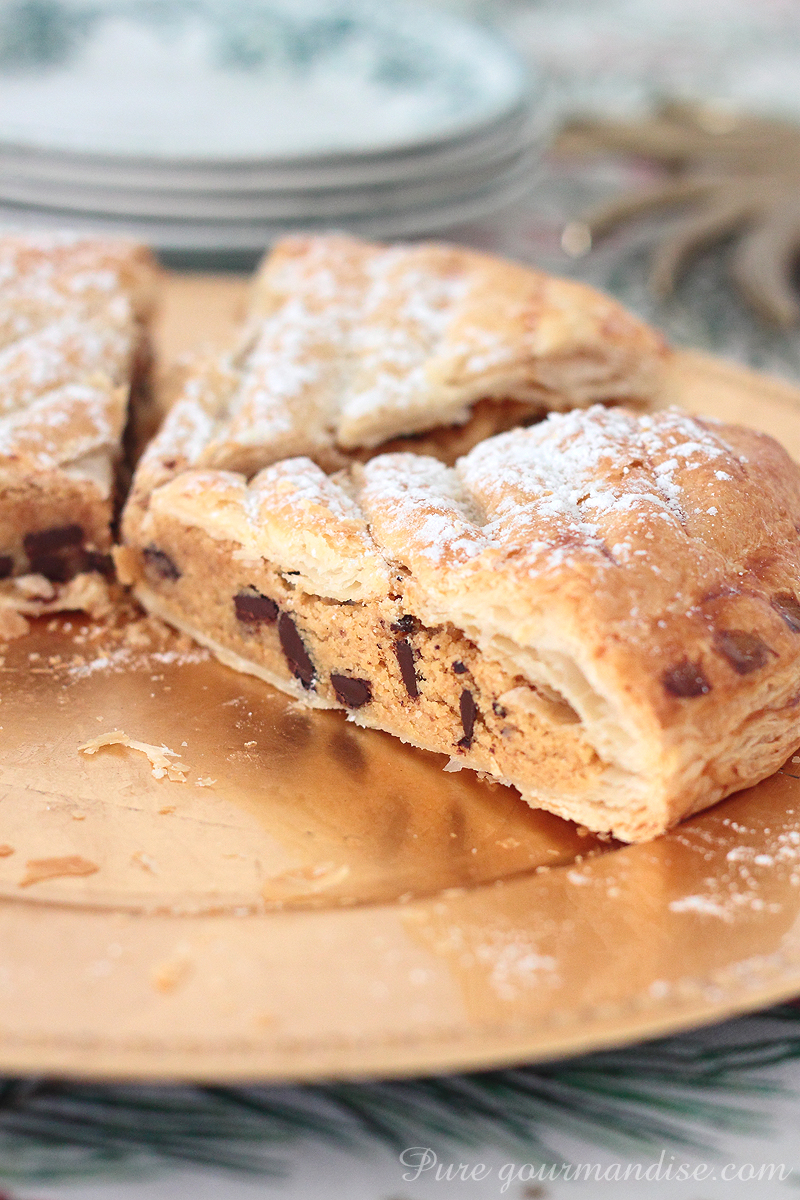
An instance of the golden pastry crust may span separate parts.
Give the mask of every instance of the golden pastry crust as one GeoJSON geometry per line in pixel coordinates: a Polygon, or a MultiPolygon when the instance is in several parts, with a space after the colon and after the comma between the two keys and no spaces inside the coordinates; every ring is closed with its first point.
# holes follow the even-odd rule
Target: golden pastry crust
{"type": "Polygon", "coordinates": [[[601,402],[650,401],[658,394],[666,351],[661,337],[609,298],[588,287],[461,247],[436,244],[380,246],[343,236],[293,237],[278,243],[255,278],[249,315],[240,343],[227,357],[197,361],[162,429],[145,454],[135,482],[135,504],[144,505],[149,491],[183,469],[213,467],[252,475],[270,463],[305,454],[329,471],[370,455],[391,440],[437,431],[426,443],[412,445],[450,461],[488,435],[539,418],[546,412],[601,402]]]}
{"type": "Polygon", "coordinates": [[[674,409],[647,415],[597,405],[489,439],[450,468],[432,457],[383,454],[329,478],[306,457],[268,467],[249,482],[236,472],[187,471],[157,488],[135,538],[120,554],[120,572],[150,609],[203,640],[231,665],[259,674],[310,703],[348,708],[352,720],[388,731],[518,787],[527,801],[632,842],[656,836],[682,817],[772,773],[800,743],[800,471],[775,441],[754,431],[698,420],[674,409]]]}
{"type": "Polygon", "coordinates": [[[82,570],[98,568],[110,547],[115,477],[132,386],[141,386],[147,354],[144,326],[153,305],[155,270],[150,252],[139,246],[59,235],[25,236],[0,236],[0,578],[38,572],[60,584],[82,570]]]}

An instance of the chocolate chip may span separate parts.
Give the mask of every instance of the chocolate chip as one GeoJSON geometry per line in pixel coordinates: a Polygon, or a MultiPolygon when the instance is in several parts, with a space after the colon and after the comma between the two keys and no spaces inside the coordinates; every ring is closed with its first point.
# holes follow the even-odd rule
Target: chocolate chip
{"type": "Polygon", "coordinates": [[[370,681],[363,679],[337,674],[331,674],[330,679],[337,698],[344,705],[351,708],[359,708],[372,700],[372,690],[370,681]]]}
{"type": "Polygon", "coordinates": [[[776,610],[790,629],[794,632],[800,632],[800,602],[792,592],[782,592],[774,595],[771,600],[772,607],[776,610]]]}
{"type": "Polygon", "coordinates": [[[507,710],[495,700],[492,704],[493,713],[500,718],[505,718],[507,715],[507,710]]]}
{"type": "Polygon", "coordinates": [[[286,613],[281,613],[278,624],[280,642],[289,667],[293,675],[300,680],[304,689],[311,689],[316,675],[314,666],[292,618],[286,613]]]}
{"type": "Polygon", "coordinates": [[[406,634],[415,632],[418,626],[418,621],[412,614],[406,614],[390,626],[393,631],[406,634]]]}
{"type": "Polygon", "coordinates": [[[278,619],[279,608],[275,601],[254,589],[239,592],[234,598],[234,606],[237,619],[246,624],[255,625],[263,623],[272,624],[278,619]]]}
{"type": "Polygon", "coordinates": [[[463,662],[459,661],[453,662],[453,671],[457,674],[462,674],[466,673],[468,669],[463,662]]]}
{"type": "Polygon", "coordinates": [[[83,562],[81,570],[86,571],[94,571],[107,576],[113,574],[113,560],[110,554],[93,551],[85,551],[83,555],[83,562]]]}
{"type": "Polygon", "coordinates": [[[406,639],[397,639],[394,644],[394,649],[398,662],[405,687],[410,698],[415,699],[419,696],[418,683],[414,663],[414,651],[410,642],[406,639]]]}
{"type": "Polygon", "coordinates": [[[698,664],[686,660],[664,672],[662,676],[662,684],[668,693],[679,698],[693,698],[708,694],[711,690],[711,686],[698,664]]]}
{"type": "Polygon", "coordinates": [[[84,538],[83,528],[75,523],[65,526],[49,528],[41,531],[29,533],[22,539],[25,551],[30,560],[39,557],[49,555],[68,547],[82,545],[84,538]]]}
{"type": "Polygon", "coordinates": [[[474,697],[468,689],[464,689],[461,694],[459,703],[461,721],[465,736],[458,743],[459,747],[467,748],[472,744],[475,720],[478,712],[474,697]]]}
{"type": "Polygon", "coordinates": [[[144,547],[143,554],[147,566],[163,579],[176,580],[181,577],[181,572],[172,559],[163,551],[154,546],[144,547]]]}
{"type": "Polygon", "coordinates": [[[57,583],[68,582],[81,572],[96,571],[106,575],[113,575],[113,562],[109,554],[87,550],[82,545],[69,544],[51,553],[39,553],[29,556],[29,569],[32,573],[42,575],[51,581],[57,583]]]}
{"type": "Polygon", "coordinates": [[[14,559],[10,556],[4,555],[0,557],[0,579],[6,579],[11,575],[14,567],[14,559]]]}
{"type": "Polygon", "coordinates": [[[775,652],[758,637],[750,632],[738,630],[719,631],[714,638],[714,647],[729,663],[738,674],[744,675],[764,667],[770,658],[775,652]]]}
{"type": "Polygon", "coordinates": [[[69,555],[40,555],[29,559],[30,570],[33,574],[42,575],[52,582],[59,583],[66,582],[79,572],[80,567],[71,562],[69,555]]]}

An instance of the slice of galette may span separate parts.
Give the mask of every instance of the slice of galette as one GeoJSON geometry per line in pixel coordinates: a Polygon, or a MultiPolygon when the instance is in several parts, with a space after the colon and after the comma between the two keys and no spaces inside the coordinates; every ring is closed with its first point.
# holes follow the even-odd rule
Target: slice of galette
{"type": "Polygon", "coordinates": [[[308,456],[282,461],[253,475],[207,466],[185,470],[154,489],[118,555],[118,569],[145,607],[200,640],[231,666],[260,676],[311,705],[344,708],[355,722],[383,730],[518,788],[527,801],[630,842],[652,838],[683,817],[771,774],[800,742],[800,470],[775,441],[751,430],[701,421],[673,409],[645,415],[595,405],[488,439],[450,468],[430,456],[387,453],[328,477],[308,456]]]}
{"type": "Polygon", "coordinates": [[[546,412],[603,402],[649,402],[661,388],[666,352],[661,336],[595,289],[461,247],[438,244],[382,246],[343,236],[288,238],[273,249],[254,281],[249,311],[238,345],[222,356],[198,359],[188,370],[176,402],[139,465],[130,508],[145,508],[151,489],[188,468],[217,468],[251,475],[280,459],[306,454],[328,472],[383,450],[409,449],[451,462],[489,435],[540,419],[546,412]]]}
{"type": "MultiPolygon", "coordinates": [[[[5,580],[0,608],[31,607],[37,582],[15,585],[19,577],[42,579],[40,600],[53,600],[55,589],[81,574],[110,566],[111,527],[115,498],[115,476],[132,392],[142,392],[147,363],[146,321],[153,301],[154,263],[146,248],[126,243],[46,234],[0,237],[0,579],[5,580]]],[[[76,608],[80,606],[80,589],[72,588],[76,608]]]]}

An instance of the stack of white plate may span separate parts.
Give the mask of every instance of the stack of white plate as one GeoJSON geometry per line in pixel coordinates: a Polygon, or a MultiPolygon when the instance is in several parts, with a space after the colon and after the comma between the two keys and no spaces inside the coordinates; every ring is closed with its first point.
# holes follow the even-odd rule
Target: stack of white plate
{"type": "Polygon", "coordinates": [[[487,31],[441,11],[390,0],[136,0],[0,0],[0,220],[18,225],[60,225],[131,235],[171,251],[254,251],[287,230],[337,227],[377,236],[419,234],[482,214],[524,190],[536,144],[531,79],[519,59],[487,31]]]}

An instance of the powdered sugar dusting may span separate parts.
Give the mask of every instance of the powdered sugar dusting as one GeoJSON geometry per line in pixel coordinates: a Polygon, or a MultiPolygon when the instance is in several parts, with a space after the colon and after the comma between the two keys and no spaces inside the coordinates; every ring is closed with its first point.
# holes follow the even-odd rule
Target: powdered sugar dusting
{"type": "Polygon", "coordinates": [[[375,420],[375,414],[392,429],[399,413],[402,429],[403,411],[423,408],[430,394],[428,370],[448,327],[469,289],[469,280],[462,274],[437,274],[414,265],[412,252],[394,249],[377,256],[368,265],[370,284],[364,299],[364,319],[354,326],[353,349],[358,366],[343,399],[341,435],[348,441],[348,427],[358,428],[365,419],[375,420]]]}
{"type": "Polygon", "coordinates": [[[359,497],[362,508],[373,526],[377,528],[379,540],[389,539],[390,548],[405,530],[413,530],[414,542],[421,554],[436,564],[448,554],[463,562],[477,556],[487,545],[479,525],[480,517],[469,496],[461,486],[456,473],[434,459],[422,456],[400,455],[382,455],[368,462],[363,469],[364,484],[359,497]]]}
{"type": "Polygon", "coordinates": [[[123,428],[127,386],[138,335],[134,307],[136,290],[144,279],[137,249],[123,244],[55,235],[51,236],[8,236],[0,238],[0,451],[6,471],[45,470],[65,465],[104,450],[116,451],[123,428]]]}
{"type": "Polygon", "coordinates": [[[260,505],[261,501],[260,493],[265,493],[269,496],[283,494],[302,509],[311,510],[323,510],[343,522],[355,522],[367,533],[361,512],[351,497],[307,457],[287,460],[265,469],[251,481],[249,490],[255,502],[260,505]]]}
{"type": "Polygon", "coordinates": [[[46,469],[72,462],[104,446],[113,447],[121,435],[125,408],[114,395],[105,390],[77,383],[71,383],[34,399],[26,408],[15,410],[0,419],[0,459],[25,462],[37,469],[46,469]]]}
{"type": "MultiPolygon", "coordinates": [[[[606,534],[620,518],[631,529],[657,519],[679,529],[687,517],[679,474],[732,452],[696,420],[675,410],[647,416],[596,406],[588,410],[552,415],[534,428],[504,434],[480,444],[456,466],[460,479],[487,513],[483,533],[489,541],[523,539],[535,528],[542,544],[562,543],[551,555],[553,565],[564,558],[564,540],[606,554],[606,534]]],[[[609,557],[627,559],[632,550],[629,541],[615,542],[609,557]]]]}
{"type": "Polygon", "coordinates": [[[538,572],[571,563],[577,553],[589,553],[600,567],[634,560],[645,552],[633,548],[631,537],[660,520],[680,533],[687,518],[681,473],[733,455],[723,442],[692,418],[675,410],[641,417],[620,409],[595,408],[556,415],[529,429],[511,431],[481,443],[451,470],[431,458],[406,455],[382,455],[365,466],[361,503],[370,520],[390,542],[390,549],[411,538],[413,552],[437,563],[449,558],[463,563],[487,552],[514,549],[527,555],[538,572]],[[625,531],[624,537],[611,541],[608,534],[625,531]]]}
{"type": "MultiPolygon", "coordinates": [[[[502,287],[491,261],[466,249],[437,245],[383,247],[333,235],[285,240],[277,246],[256,279],[246,333],[234,361],[235,382],[207,435],[205,447],[192,442],[189,464],[235,470],[249,476],[278,459],[308,453],[326,465],[325,452],[370,448],[395,437],[468,422],[472,405],[483,399],[514,397],[514,388],[498,379],[498,369],[517,380],[524,402],[547,404],[547,395],[559,387],[552,381],[542,385],[536,359],[547,359],[548,347],[534,347],[525,321],[499,320],[490,289],[502,287]]],[[[635,342],[626,352],[644,379],[649,369],[654,386],[662,353],[657,337],[630,318],[627,323],[635,342]]],[[[581,402],[618,394],[618,366],[600,350],[593,367],[592,386],[581,391],[581,402]]],[[[177,411],[166,423],[158,440],[160,455],[189,452],[177,411]]],[[[541,293],[539,275],[507,264],[518,292],[541,293]]],[[[586,297],[586,312],[615,307],[613,300],[586,297]]],[[[211,411],[208,397],[194,395],[190,378],[183,395],[211,411]]],[[[572,347],[561,339],[557,353],[568,362],[572,347]]]]}
{"type": "Polygon", "coordinates": [[[556,958],[539,951],[538,947],[519,931],[511,929],[495,931],[491,937],[475,946],[473,952],[476,961],[489,969],[489,981],[497,996],[503,1000],[514,1001],[524,989],[541,987],[543,983],[554,986],[558,983],[556,958]]]}
{"type": "MultiPolygon", "coordinates": [[[[800,888],[800,831],[789,823],[783,828],[750,829],[726,817],[721,823],[730,831],[721,842],[732,834],[740,840],[725,852],[722,862],[716,862],[716,870],[704,878],[697,889],[672,901],[668,907],[674,913],[693,913],[713,917],[731,925],[742,913],[779,912],[782,905],[770,899],[777,876],[794,888],[800,888]]],[[[698,848],[689,836],[677,832],[676,838],[694,851],[698,848]]],[[[708,858],[717,859],[720,850],[711,851],[704,842],[703,851],[708,858]]],[[[794,814],[790,809],[785,816],[790,819],[794,814]]]]}

